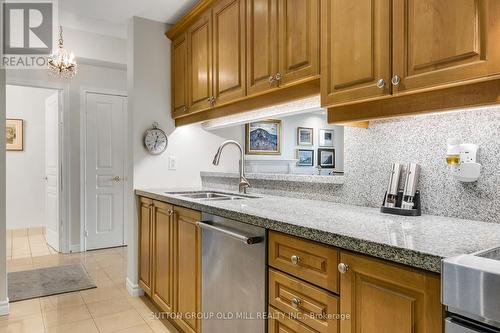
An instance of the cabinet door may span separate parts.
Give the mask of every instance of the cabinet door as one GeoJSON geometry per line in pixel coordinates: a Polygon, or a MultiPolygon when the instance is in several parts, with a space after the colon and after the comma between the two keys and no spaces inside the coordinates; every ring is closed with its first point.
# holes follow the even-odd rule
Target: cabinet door
{"type": "Polygon", "coordinates": [[[246,95],[245,46],[245,0],[223,0],[216,3],[212,10],[213,28],[214,73],[213,80],[214,97],[216,98],[216,104],[223,104],[245,96],[246,95]]]}
{"type": "Polygon", "coordinates": [[[187,33],[188,43],[188,55],[189,87],[188,91],[189,99],[189,112],[196,112],[207,109],[211,107],[210,99],[212,96],[212,45],[211,41],[212,35],[212,27],[211,12],[207,10],[190,28],[187,33]]]}
{"type": "Polygon", "coordinates": [[[492,0],[403,0],[393,2],[394,23],[393,28],[393,74],[401,76],[401,82],[393,88],[395,94],[457,83],[462,81],[500,73],[500,1],[492,0]]]}
{"type": "Polygon", "coordinates": [[[275,75],[278,71],[278,38],[277,34],[278,18],[277,12],[278,0],[247,0],[247,95],[254,95],[278,88],[277,87],[277,82],[269,82],[270,77],[275,75]]]}
{"type": "Polygon", "coordinates": [[[351,319],[340,321],[341,333],[361,333],[365,332],[376,333],[442,333],[443,310],[440,300],[440,279],[438,275],[433,275],[408,268],[359,255],[343,252],[341,256],[341,262],[348,265],[347,273],[341,274],[340,307],[340,314],[350,314],[351,319]]]}
{"type": "Polygon", "coordinates": [[[151,296],[152,284],[152,273],[151,269],[152,261],[151,243],[152,239],[153,202],[151,199],[140,197],[139,201],[139,286],[143,289],[145,293],[151,296]]]}
{"type": "Polygon", "coordinates": [[[155,302],[160,306],[163,311],[169,312],[173,311],[173,303],[174,299],[173,294],[174,281],[173,266],[174,261],[173,232],[173,223],[172,219],[173,211],[173,206],[162,202],[154,201],[153,236],[153,290],[152,297],[155,302]]]}
{"type": "Polygon", "coordinates": [[[278,11],[279,21],[279,42],[278,46],[279,54],[279,72],[281,76],[279,83],[280,87],[283,87],[312,78],[317,78],[319,74],[320,51],[319,48],[319,34],[320,28],[319,9],[320,5],[319,0],[279,0],[279,7],[278,11]]]}
{"type": "Polygon", "coordinates": [[[321,102],[323,106],[337,105],[376,98],[391,94],[390,80],[391,74],[390,49],[390,0],[322,0],[321,7],[322,22],[321,35],[322,48],[321,59],[321,102]],[[384,80],[384,85],[377,86],[378,80],[384,80]]]}
{"type": "MultiPolygon", "coordinates": [[[[198,313],[201,309],[201,248],[200,244],[201,240],[200,236],[199,227],[195,224],[202,218],[199,212],[175,206],[174,210],[176,233],[176,253],[176,279],[177,283],[176,296],[177,300],[176,305],[176,313],[187,314],[198,313]]],[[[200,333],[200,320],[190,316],[182,316],[177,322],[183,332],[188,333],[200,333]]]]}
{"type": "Polygon", "coordinates": [[[176,118],[187,113],[187,102],[188,98],[187,93],[187,88],[188,76],[187,65],[188,51],[186,34],[183,34],[173,40],[172,45],[171,58],[172,69],[171,73],[172,77],[171,86],[172,84],[172,114],[173,118],[176,118]]]}

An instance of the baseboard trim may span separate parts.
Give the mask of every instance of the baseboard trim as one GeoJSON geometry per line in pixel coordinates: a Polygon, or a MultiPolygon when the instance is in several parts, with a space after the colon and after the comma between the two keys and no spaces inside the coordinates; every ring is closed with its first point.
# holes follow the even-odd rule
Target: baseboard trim
{"type": "Polygon", "coordinates": [[[80,246],[80,244],[75,244],[77,245],[72,245],[70,249],[71,254],[72,253],[75,253],[82,252],[82,250],[80,246]]]}
{"type": "Polygon", "coordinates": [[[142,296],[144,295],[144,291],[140,288],[138,284],[135,284],[130,281],[128,277],[126,280],[126,288],[130,296],[137,297],[142,296]]]}
{"type": "Polygon", "coordinates": [[[9,314],[9,301],[8,297],[5,301],[1,301],[0,304],[0,316],[4,316],[9,314]]]}

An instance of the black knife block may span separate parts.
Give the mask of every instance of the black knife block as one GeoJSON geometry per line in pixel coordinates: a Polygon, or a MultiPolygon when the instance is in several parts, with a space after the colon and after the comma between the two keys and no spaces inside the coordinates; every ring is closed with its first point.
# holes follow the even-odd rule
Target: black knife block
{"type": "Polygon", "coordinates": [[[383,203],[380,210],[383,213],[398,215],[407,216],[421,216],[421,205],[420,192],[418,189],[415,193],[414,200],[414,207],[410,210],[401,208],[402,203],[403,199],[403,191],[399,189],[396,201],[396,207],[385,207],[385,203],[387,195],[387,192],[385,193],[383,203]]]}

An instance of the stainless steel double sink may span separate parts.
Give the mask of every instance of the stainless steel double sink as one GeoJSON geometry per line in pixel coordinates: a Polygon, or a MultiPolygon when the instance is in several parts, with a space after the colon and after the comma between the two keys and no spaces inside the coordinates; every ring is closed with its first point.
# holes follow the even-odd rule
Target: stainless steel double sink
{"type": "Polygon", "coordinates": [[[215,191],[180,191],[178,192],[165,192],[166,194],[175,195],[182,197],[204,201],[219,201],[234,200],[253,199],[259,197],[254,196],[239,194],[215,191]]]}

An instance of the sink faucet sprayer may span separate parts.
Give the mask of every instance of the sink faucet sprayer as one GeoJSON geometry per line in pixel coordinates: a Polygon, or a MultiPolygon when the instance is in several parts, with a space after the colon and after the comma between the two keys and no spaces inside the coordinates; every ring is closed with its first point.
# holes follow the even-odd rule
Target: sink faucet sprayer
{"type": "Polygon", "coordinates": [[[244,171],[245,163],[245,157],[244,152],[240,144],[233,140],[228,140],[221,144],[213,160],[213,165],[218,166],[220,161],[221,154],[225,146],[232,144],[237,146],[239,148],[241,155],[239,163],[239,193],[246,193],[246,189],[251,186],[245,176],[245,169],[244,171]]]}

